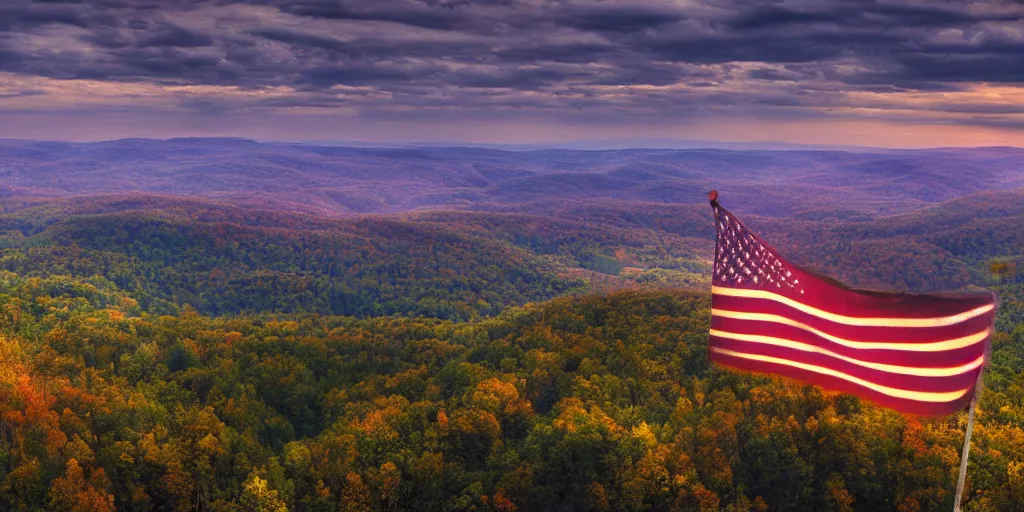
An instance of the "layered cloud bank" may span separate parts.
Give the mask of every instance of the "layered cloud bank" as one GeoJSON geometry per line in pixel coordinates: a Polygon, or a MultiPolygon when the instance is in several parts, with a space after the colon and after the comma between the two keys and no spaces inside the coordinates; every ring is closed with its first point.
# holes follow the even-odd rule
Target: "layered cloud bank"
{"type": "Polygon", "coordinates": [[[1024,3],[994,0],[976,2],[820,0],[742,2],[738,0],[317,0],[193,1],[91,0],[55,3],[12,0],[0,7],[0,116],[0,136],[94,139],[125,136],[240,135],[276,139],[428,140],[529,142],[643,136],[910,146],[1024,144],[1024,3]]]}

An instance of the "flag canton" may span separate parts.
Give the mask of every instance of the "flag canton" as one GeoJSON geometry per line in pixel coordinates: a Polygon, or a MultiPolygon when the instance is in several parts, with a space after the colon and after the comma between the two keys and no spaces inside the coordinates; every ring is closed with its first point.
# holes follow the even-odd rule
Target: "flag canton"
{"type": "Polygon", "coordinates": [[[790,291],[804,294],[799,279],[786,262],[781,259],[748,230],[732,215],[716,204],[714,208],[717,236],[714,267],[713,284],[720,286],[766,289],[776,291],[790,291]]]}

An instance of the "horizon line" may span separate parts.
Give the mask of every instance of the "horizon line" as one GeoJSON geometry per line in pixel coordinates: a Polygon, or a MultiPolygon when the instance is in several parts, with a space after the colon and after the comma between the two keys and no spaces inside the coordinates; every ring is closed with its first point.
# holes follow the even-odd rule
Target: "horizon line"
{"type": "Polygon", "coordinates": [[[646,142],[642,139],[584,139],[554,143],[518,143],[451,141],[428,141],[420,140],[400,141],[316,140],[289,140],[267,139],[238,136],[178,136],[174,137],[127,137],[91,140],[45,139],[9,137],[0,137],[0,142],[56,143],[69,144],[99,144],[132,141],[163,142],[180,141],[209,141],[220,140],[272,145],[283,144],[323,147],[337,147],[363,149],[444,148],[458,149],[463,148],[501,150],[514,152],[523,151],[561,150],[570,151],[691,150],[762,151],[919,151],[984,149],[989,150],[1005,149],[1024,150],[1024,146],[1002,145],[980,146],[947,146],[903,147],[873,146],[850,144],[817,144],[771,141],[729,141],[678,139],[654,139],[646,142]]]}

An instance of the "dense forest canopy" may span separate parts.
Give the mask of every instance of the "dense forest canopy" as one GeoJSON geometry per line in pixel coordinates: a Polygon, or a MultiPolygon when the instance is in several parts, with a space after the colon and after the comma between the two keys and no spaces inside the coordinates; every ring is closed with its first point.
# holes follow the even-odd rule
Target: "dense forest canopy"
{"type": "MultiPolygon", "coordinates": [[[[7,510],[798,510],[934,510],[950,508],[964,418],[915,418],[876,408],[857,399],[767,377],[737,374],[708,365],[706,347],[710,299],[705,293],[681,291],[620,292],[511,307],[497,317],[464,322],[394,317],[356,318],[309,314],[207,317],[187,308],[173,317],[147,314],[133,299],[105,279],[28,278],[5,272],[0,278],[0,343],[0,506],[7,510]]],[[[975,433],[966,510],[1017,510],[1024,505],[1024,325],[997,333],[975,433]]],[[[1006,314],[1021,314],[1020,286],[1000,289],[1006,314]]]]}

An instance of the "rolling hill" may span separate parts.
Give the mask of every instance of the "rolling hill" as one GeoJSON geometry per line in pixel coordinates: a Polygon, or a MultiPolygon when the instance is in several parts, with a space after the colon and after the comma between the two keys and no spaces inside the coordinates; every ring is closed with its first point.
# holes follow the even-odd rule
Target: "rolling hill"
{"type": "MultiPolygon", "coordinates": [[[[0,214],[0,268],[25,276],[100,276],[137,297],[144,309],[169,313],[186,304],[212,315],[275,311],[366,316],[398,314],[460,319],[496,314],[506,307],[573,293],[624,288],[706,287],[714,234],[707,206],[594,201],[575,203],[572,215],[449,210],[343,217],[247,208],[202,199],[135,195],[26,200],[14,213],[0,214]]],[[[946,291],[995,283],[987,265],[996,258],[1024,265],[1024,190],[970,195],[913,212],[858,221],[791,219],[745,214],[744,221],[795,261],[857,286],[890,291],[946,291]]]]}
{"type": "Polygon", "coordinates": [[[620,287],[633,284],[694,285],[704,282],[706,251],[701,240],[647,230],[595,226],[537,216],[496,213],[438,213],[405,217],[363,216],[351,218],[327,218],[298,213],[251,210],[223,204],[161,196],[114,196],[54,200],[0,215],[0,268],[26,276],[68,275],[72,277],[100,276],[138,297],[144,309],[169,312],[186,303],[207,314],[271,311],[353,315],[407,314],[462,319],[481,314],[494,315],[509,305],[548,299],[568,292],[620,287]]]}

